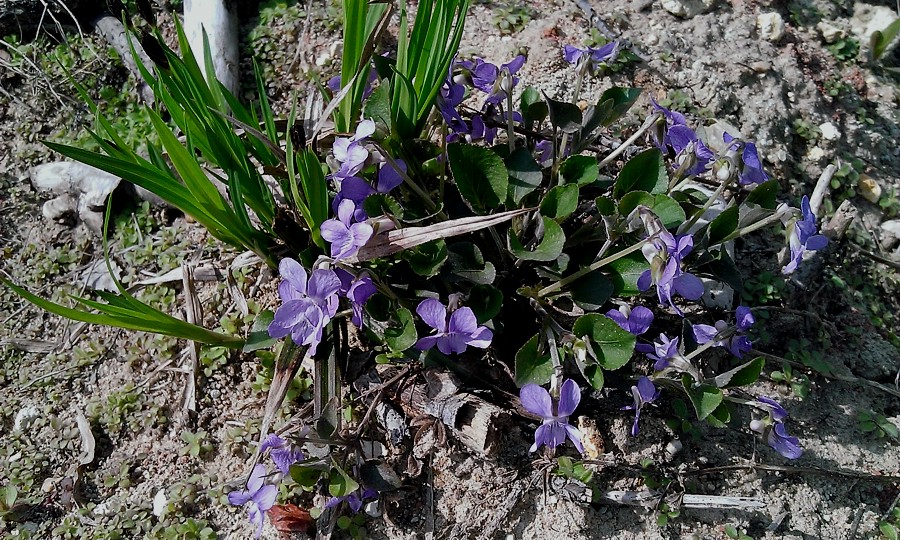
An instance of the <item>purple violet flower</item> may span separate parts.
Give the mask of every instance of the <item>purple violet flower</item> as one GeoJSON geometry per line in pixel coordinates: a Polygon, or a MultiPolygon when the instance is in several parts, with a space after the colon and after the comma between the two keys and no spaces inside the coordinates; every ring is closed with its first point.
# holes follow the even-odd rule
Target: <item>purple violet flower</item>
{"type": "Polygon", "coordinates": [[[355,491],[345,496],[339,497],[332,497],[325,503],[325,508],[333,508],[346,501],[348,505],[353,513],[358,513],[361,509],[365,501],[378,498],[378,491],[372,488],[364,488],[360,487],[355,491]]]}
{"type": "Polygon", "coordinates": [[[802,260],[806,251],[817,251],[825,248],[828,243],[828,238],[817,231],[815,214],[811,210],[808,196],[804,195],[801,201],[801,218],[788,227],[790,255],[790,260],[787,265],[782,268],[782,273],[786,275],[795,271],[802,260]]]}
{"type": "Polygon", "coordinates": [[[452,75],[452,67],[451,72],[444,82],[436,99],[436,104],[439,111],[452,134],[468,133],[468,128],[464,120],[456,108],[462,103],[465,96],[465,87],[455,82],[452,75]]]}
{"type": "Polygon", "coordinates": [[[692,129],[683,125],[674,125],[669,127],[666,137],[667,143],[674,150],[679,168],[684,176],[692,176],[700,174],[706,171],[707,167],[714,159],[714,154],[703,142],[692,129]]]}
{"type": "Polygon", "coordinates": [[[652,285],[656,285],[658,297],[661,304],[667,304],[674,308],[677,313],[683,316],[683,312],[673,303],[672,294],[676,293],[689,300],[698,300],[703,294],[705,289],[701,280],[692,274],[683,272],[681,266],[682,260],[693,250],[693,240],[691,235],[687,234],[675,236],[663,229],[659,232],[658,236],[643,246],[642,251],[645,257],[650,264],[650,268],[642,273],[637,282],[638,289],[645,292],[652,285]]]}
{"type": "Polygon", "coordinates": [[[526,384],[520,391],[520,399],[523,407],[529,412],[542,418],[544,423],[535,431],[535,441],[528,452],[534,452],[541,446],[546,446],[551,449],[563,444],[567,436],[579,452],[583,454],[584,450],[581,440],[583,434],[568,422],[568,417],[573,414],[580,401],[581,391],[577,384],[571,379],[567,379],[561,384],[559,401],[554,414],[552,399],[548,391],[542,387],[535,384],[526,384]]]}
{"type": "Polygon", "coordinates": [[[279,264],[279,270],[282,280],[278,288],[281,299],[284,303],[276,310],[274,317],[268,328],[269,335],[275,339],[290,335],[297,345],[308,345],[310,354],[314,353],[322,337],[323,328],[336,313],[338,304],[338,292],[342,283],[333,270],[315,269],[307,282],[307,271],[296,261],[286,257],[279,264]]]}
{"type": "Polygon", "coordinates": [[[643,334],[648,330],[654,319],[654,315],[651,310],[643,306],[637,306],[633,308],[626,306],[622,306],[618,309],[612,309],[607,312],[606,316],[613,320],[623,329],[636,336],[643,334]]]}
{"type": "Polygon", "coordinates": [[[753,419],[750,424],[750,429],[763,435],[768,445],[787,459],[797,459],[802,455],[803,450],[797,437],[791,436],[787,433],[784,423],[788,416],[786,410],[775,400],[764,396],[756,399],[751,405],[763,410],[767,413],[767,417],[763,419],[753,419]]]}
{"type": "Polygon", "coordinates": [[[488,94],[485,103],[500,104],[506,99],[507,95],[515,87],[519,80],[515,75],[525,63],[524,55],[519,55],[507,63],[503,64],[499,67],[493,64],[484,61],[480,58],[476,58],[474,63],[459,63],[465,67],[471,67],[472,82],[474,87],[488,94]]]}
{"type": "Polygon", "coordinates": [[[653,109],[663,115],[663,119],[657,122],[651,134],[660,150],[666,153],[666,145],[672,145],[669,136],[669,130],[675,126],[687,126],[687,121],[683,114],[668,109],[658,104],[655,100],[651,98],[653,109]]]}
{"type": "Polygon", "coordinates": [[[414,346],[420,350],[428,350],[435,346],[444,354],[462,354],[468,346],[485,349],[490,345],[493,335],[491,330],[484,326],[478,326],[476,318],[471,308],[465,307],[458,308],[449,315],[448,321],[448,308],[438,300],[429,298],[422,301],[415,310],[427,325],[436,330],[436,334],[420,338],[414,346]]]}
{"type": "MultiPolygon", "coordinates": [[[[332,210],[337,214],[340,204],[345,200],[351,200],[355,205],[353,219],[358,222],[365,221],[368,217],[362,206],[366,198],[375,193],[387,194],[401,184],[403,180],[400,172],[387,162],[382,162],[379,168],[376,187],[374,188],[363,178],[352,176],[345,178],[341,181],[340,189],[332,203],[332,210]]],[[[404,161],[397,159],[396,164],[404,174],[408,170],[404,161]]]]}
{"type": "Polygon", "coordinates": [[[635,410],[635,416],[631,431],[631,436],[636,436],[639,431],[639,418],[643,406],[656,400],[660,394],[651,380],[645,376],[641,376],[636,385],[631,386],[631,390],[634,401],[634,404],[623,407],[622,410],[635,410]]]}
{"type": "Polygon", "coordinates": [[[300,449],[273,433],[267,436],[260,447],[260,453],[264,453],[268,449],[272,459],[279,471],[286,475],[290,473],[290,466],[303,460],[305,456],[300,449]]]}
{"type": "Polygon", "coordinates": [[[249,504],[248,511],[249,520],[256,528],[255,538],[259,538],[262,532],[266,512],[273,506],[278,494],[278,490],[276,486],[263,483],[266,475],[265,465],[257,464],[254,468],[248,481],[246,490],[234,490],[228,494],[229,504],[236,506],[243,506],[249,504]]]}
{"type": "Polygon", "coordinates": [[[743,355],[751,349],[752,344],[745,334],[755,322],[750,308],[743,306],[739,306],[736,311],[736,321],[733,331],[726,322],[721,320],[716,322],[714,326],[702,324],[693,325],[694,337],[698,344],[706,344],[720,335],[720,339],[715,342],[715,346],[725,348],[738,358],[743,358],[743,355]]]}
{"type": "Polygon", "coordinates": [[[365,245],[374,233],[372,226],[366,223],[352,223],[356,209],[356,205],[351,199],[344,199],[339,204],[336,218],[328,219],[320,225],[320,231],[323,238],[331,244],[331,256],[337,260],[346,259],[355,255],[361,247],[365,245]]]}
{"type": "Polygon", "coordinates": [[[368,299],[377,292],[377,290],[371,278],[367,275],[354,276],[349,272],[343,269],[337,269],[336,272],[341,281],[341,294],[351,301],[352,315],[351,322],[360,329],[363,325],[362,315],[364,306],[368,299]]]}
{"type": "Polygon", "coordinates": [[[595,71],[598,66],[601,62],[613,63],[618,54],[620,44],[617,40],[598,47],[579,48],[571,45],[565,45],[563,49],[564,60],[570,64],[577,65],[583,62],[589,62],[588,68],[591,72],[595,71]]]}
{"type": "Polygon", "coordinates": [[[340,163],[340,169],[332,175],[337,179],[342,179],[357,175],[362,169],[369,155],[368,151],[363,144],[364,140],[375,132],[376,127],[374,121],[370,120],[363,120],[358,126],[355,134],[351,138],[336,137],[333,146],[333,154],[336,161],[340,163]]]}
{"type": "Polygon", "coordinates": [[[765,182],[769,179],[768,175],[763,170],[757,149],[754,143],[746,141],[741,141],[736,139],[726,132],[723,135],[723,139],[730,149],[735,149],[741,151],[740,157],[737,161],[737,166],[739,173],[739,183],[742,185],[757,184],[765,182]]]}
{"type": "Polygon", "coordinates": [[[670,367],[672,361],[681,356],[679,345],[679,338],[677,337],[671,339],[663,333],[658,336],[659,341],[653,343],[653,352],[646,355],[655,362],[654,369],[658,371],[662,371],[670,367]]]}

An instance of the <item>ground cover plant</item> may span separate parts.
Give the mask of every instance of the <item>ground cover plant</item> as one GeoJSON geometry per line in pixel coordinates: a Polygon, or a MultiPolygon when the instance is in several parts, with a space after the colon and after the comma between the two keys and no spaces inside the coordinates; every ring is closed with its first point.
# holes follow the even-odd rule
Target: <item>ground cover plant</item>
{"type": "MultiPolygon", "coordinates": [[[[138,39],[154,60],[141,71],[157,99],[146,111],[154,136],[137,149],[87,94],[80,94],[97,118],[90,149],[48,140],[49,148],[143,187],[206,229],[211,237],[277,273],[277,297],[246,311],[247,331],[225,318],[213,329],[195,314],[182,319],[171,315],[165,301],[135,293],[114,279],[114,291],[72,296],[77,306],[36,295],[4,276],[3,285],[42,308],[70,319],[189,340],[203,346],[196,361],[215,373],[233,351],[259,360],[266,403],[258,425],[237,428],[234,442],[249,459],[242,475],[203,489],[246,511],[245,535],[260,537],[268,520],[280,531],[365,534],[366,518],[403,490],[405,478],[388,466],[400,409],[413,418],[414,440],[455,438],[475,452],[511,444],[500,435],[511,414],[532,434],[522,450],[533,456],[532,469],[595,502],[624,496],[596,478],[600,454],[592,428],[576,416],[627,416],[627,437],[639,437],[643,416],[671,407],[671,430],[696,439],[703,430],[731,430],[759,438],[759,453],[776,461],[799,459],[805,452],[783,401],[755,384],[764,372],[799,396],[808,380],[792,371],[813,361],[784,359],[753,347],[765,327],[766,281],[819,265],[830,240],[820,229],[823,198],[808,193],[781,194],[751,136],[707,129],[678,110],[679,101],[642,100],[642,88],[610,85],[587,105],[581,92],[590,79],[615,71],[635,57],[626,42],[567,43],[557,51],[574,75],[573,93],[565,96],[539,91],[520,75],[529,58],[518,54],[495,64],[459,51],[470,2],[449,0],[409,7],[344,0],[340,72],[316,89],[324,106],[302,114],[295,101],[285,118],[276,118],[267,98],[262,68],[256,69],[256,98],[245,104],[212,78],[211,53],[194,57],[176,20],[177,52],[155,28],[138,39]],[[782,235],[782,248],[770,250],[773,273],[743,276],[736,245],[771,229],[782,235]],[[494,398],[467,404],[483,426],[465,416],[445,418],[446,401],[463,390],[494,398]],[[384,46],[383,36],[393,16],[399,21],[395,44],[384,46]],[[302,406],[287,421],[279,412],[286,400],[302,406]],[[621,129],[624,141],[610,146],[603,137],[621,129]],[[628,113],[640,116],[640,125],[620,126],[628,113]]],[[[647,463],[635,490],[663,527],[693,502],[688,488],[647,463]]],[[[135,429],[126,418],[147,407],[139,390],[126,386],[95,413],[111,434],[135,429]]],[[[179,455],[211,459],[205,430],[181,432],[179,455]]],[[[190,520],[156,533],[201,538],[213,535],[205,522],[190,520]]],[[[876,412],[866,412],[861,429],[895,438],[896,427],[876,412]]],[[[108,488],[130,485],[132,464],[122,462],[103,482],[108,488]]],[[[189,505],[194,495],[187,486],[166,504],[189,505]]],[[[13,512],[18,489],[10,483],[2,510],[13,512]]],[[[728,537],[743,534],[729,524],[728,537]]]]}

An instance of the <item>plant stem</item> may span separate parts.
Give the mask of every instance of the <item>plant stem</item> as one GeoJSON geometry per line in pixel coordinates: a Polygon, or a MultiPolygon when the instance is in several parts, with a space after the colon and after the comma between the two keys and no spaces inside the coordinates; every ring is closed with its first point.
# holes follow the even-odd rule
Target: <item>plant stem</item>
{"type": "Polygon", "coordinates": [[[510,155],[515,151],[515,129],[513,115],[513,100],[511,90],[506,93],[507,108],[506,112],[507,120],[507,135],[510,155]]]}
{"type": "Polygon", "coordinates": [[[538,296],[543,297],[559,290],[591,272],[609,264],[640,249],[654,237],[649,237],[634,245],[607,257],[579,270],[555,283],[548,286],[538,291],[538,296]]]}
{"type": "Polygon", "coordinates": [[[659,113],[653,113],[636,132],[618,147],[598,164],[601,169],[606,165],[610,163],[622,153],[630,146],[645,132],[654,124],[659,117],[659,113]]]}
{"type": "Polygon", "coordinates": [[[692,216],[692,217],[688,222],[684,223],[679,227],[678,232],[683,233],[690,230],[705,213],[716,201],[730,183],[730,176],[728,180],[723,181],[714,193],[708,199],[702,208],[692,216]]]}

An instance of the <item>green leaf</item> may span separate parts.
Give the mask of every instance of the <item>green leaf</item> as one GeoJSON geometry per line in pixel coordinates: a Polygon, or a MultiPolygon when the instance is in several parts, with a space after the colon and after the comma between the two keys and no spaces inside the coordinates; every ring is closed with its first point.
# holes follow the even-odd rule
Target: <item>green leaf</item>
{"type": "Polygon", "coordinates": [[[616,260],[604,267],[613,283],[616,295],[627,296],[634,296],[640,294],[637,284],[638,279],[643,272],[649,269],[649,264],[640,252],[636,252],[616,260]]]}
{"type": "Polygon", "coordinates": [[[599,123],[605,127],[607,127],[611,125],[625,114],[637,100],[642,92],[641,88],[632,88],[612,87],[603,92],[598,101],[599,123]]]}
{"type": "Polygon", "coordinates": [[[523,121],[526,125],[531,125],[542,122],[548,114],[547,104],[541,98],[540,92],[532,86],[528,86],[523,92],[520,99],[520,108],[523,117],[523,121]]]}
{"type": "Polygon", "coordinates": [[[895,20],[883,30],[880,31],[876,30],[870,37],[870,46],[872,59],[875,61],[879,60],[893,40],[900,34],[900,18],[895,20]]]}
{"type": "Polygon", "coordinates": [[[578,366],[583,376],[593,389],[598,391],[602,389],[605,383],[605,380],[603,371],[599,365],[593,364],[583,366],[578,362],[578,366]]]}
{"type": "Polygon", "coordinates": [[[572,183],[581,186],[590,184],[596,181],[599,177],[599,165],[596,158],[592,156],[578,155],[573,155],[561,162],[559,173],[566,184],[572,183]]]}
{"type": "Polygon", "coordinates": [[[724,396],[720,388],[707,384],[701,384],[695,387],[693,379],[690,375],[685,375],[681,378],[684,389],[693,405],[699,420],[705,420],[723,402],[724,396]]]}
{"type": "Polygon", "coordinates": [[[779,183],[775,180],[769,180],[759,185],[750,192],[744,202],[752,203],[769,210],[775,210],[777,203],[777,195],[779,191],[779,183]]]}
{"type": "Polygon", "coordinates": [[[295,464],[290,467],[290,475],[293,480],[308,490],[311,490],[319,480],[325,471],[321,467],[309,466],[301,463],[299,464],[295,464]]]}
{"type": "Polygon", "coordinates": [[[598,213],[603,216],[608,217],[616,215],[618,211],[618,205],[614,199],[604,196],[600,196],[595,199],[595,203],[598,213]]]}
{"type": "Polygon", "coordinates": [[[256,317],[251,328],[242,351],[247,353],[261,349],[267,349],[276,343],[277,339],[269,337],[268,328],[274,318],[274,313],[270,310],[262,310],[256,317]]]}
{"type": "Polygon", "coordinates": [[[479,248],[471,242],[457,242],[449,246],[448,266],[451,270],[451,275],[447,278],[452,280],[454,276],[479,284],[492,284],[496,277],[496,271],[494,265],[489,261],[485,260],[479,248]]]}
{"type": "Polygon", "coordinates": [[[879,523],[879,531],[884,535],[887,540],[898,540],[898,531],[896,527],[892,524],[884,521],[879,523]]]}
{"type": "Polygon", "coordinates": [[[707,271],[717,278],[725,283],[739,293],[744,292],[743,283],[741,274],[734,262],[728,254],[725,249],[720,249],[715,256],[700,267],[698,270],[707,271]]]}
{"type": "Polygon", "coordinates": [[[593,347],[599,365],[603,368],[609,370],[616,370],[627,364],[633,354],[636,341],[635,336],[624,330],[614,321],[604,315],[594,313],[585,315],[578,318],[573,326],[573,333],[578,337],[588,337],[593,347]]]}
{"type": "Polygon", "coordinates": [[[543,178],[542,169],[535,161],[530,152],[526,148],[518,147],[506,158],[505,162],[509,175],[508,199],[510,208],[518,206],[522,199],[541,185],[543,178]]]}
{"type": "Polygon", "coordinates": [[[408,249],[402,252],[401,257],[408,262],[415,273],[425,277],[431,277],[438,273],[448,257],[448,250],[444,239],[439,239],[422,244],[412,249],[408,249]]]}
{"type": "Polygon", "coordinates": [[[393,216],[401,220],[404,215],[403,209],[395,198],[387,194],[379,193],[374,193],[366,198],[363,203],[363,208],[367,215],[371,217],[386,215],[393,216]]]}
{"type": "Polygon", "coordinates": [[[483,213],[491,209],[497,208],[506,198],[509,186],[507,169],[501,158],[494,152],[484,147],[458,143],[453,143],[447,146],[448,158],[451,170],[460,193],[464,199],[476,212],[483,213]]]}
{"type": "Polygon", "coordinates": [[[685,213],[681,206],[672,198],[664,194],[652,195],[645,191],[633,191],[623,196],[619,204],[619,211],[622,216],[628,216],[633,210],[639,206],[646,206],[657,216],[666,228],[672,228],[682,224],[686,219],[685,213]]]}
{"type": "Polygon", "coordinates": [[[365,104],[363,116],[373,120],[379,130],[386,134],[390,133],[391,122],[390,99],[391,92],[389,80],[383,79],[378,87],[371,94],[365,104]]]}
{"type": "Polygon", "coordinates": [[[385,329],[384,334],[385,342],[392,351],[401,352],[406,350],[413,346],[416,342],[418,337],[412,313],[407,308],[401,307],[396,311],[397,321],[392,321],[393,324],[385,329]]]}
{"type": "Polygon", "coordinates": [[[758,357],[714,377],[711,383],[720,388],[728,388],[753,384],[758,378],[764,366],[765,362],[762,357],[758,357]]]}
{"type": "Polygon", "coordinates": [[[549,217],[541,216],[544,232],[543,237],[540,242],[533,250],[529,250],[523,247],[512,228],[509,229],[508,235],[511,252],[519,259],[533,261],[552,261],[558,258],[562,252],[565,242],[565,236],[559,224],[549,217]]]}
{"type": "Polygon", "coordinates": [[[709,244],[714,245],[720,243],[737,230],[739,215],[739,207],[735,205],[728,208],[719,214],[709,225],[708,232],[709,244]]]}
{"type": "Polygon", "coordinates": [[[540,338],[540,334],[536,334],[518,350],[515,356],[515,377],[517,386],[521,387],[527,384],[534,384],[543,385],[550,381],[553,372],[553,368],[551,358],[549,354],[541,355],[538,350],[540,338]]]}
{"type": "Polygon", "coordinates": [[[655,194],[665,192],[668,186],[668,176],[662,154],[657,148],[651,148],[635,156],[626,163],[620,172],[614,184],[613,194],[618,199],[632,191],[638,190],[645,191],[655,194]]]}
{"type": "Polygon", "coordinates": [[[579,196],[579,188],[577,184],[567,184],[569,185],[556,186],[547,193],[541,203],[540,207],[541,215],[560,221],[572,214],[577,208],[579,196]]]}
{"type": "Polygon", "coordinates": [[[593,311],[597,310],[610,299],[613,293],[615,288],[612,282],[599,271],[594,271],[577,280],[571,284],[570,290],[573,301],[580,307],[586,311],[593,311]]]}
{"type": "Polygon", "coordinates": [[[352,478],[340,467],[334,463],[329,480],[329,493],[334,497],[344,497],[354,492],[359,488],[359,484],[352,478]]]}
{"type": "Polygon", "coordinates": [[[723,401],[706,419],[707,423],[717,428],[724,428],[731,420],[731,407],[727,401],[723,401]]]}
{"type": "Polygon", "coordinates": [[[495,317],[501,311],[503,299],[503,295],[500,290],[490,285],[482,285],[474,286],[468,295],[467,306],[471,308],[476,317],[478,324],[483,324],[495,317]]]}
{"type": "Polygon", "coordinates": [[[582,111],[575,105],[571,103],[553,100],[544,93],[544,97],[548,107],[550,121],[554,128],[558,129],[564,133],[575,133],[581,129],[582,119],[582,111]]]}

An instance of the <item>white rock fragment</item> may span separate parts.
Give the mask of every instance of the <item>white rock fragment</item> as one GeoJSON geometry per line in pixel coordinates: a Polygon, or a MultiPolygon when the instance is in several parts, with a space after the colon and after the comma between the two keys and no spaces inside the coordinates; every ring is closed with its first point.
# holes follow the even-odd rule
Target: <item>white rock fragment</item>
{"type": "Polygon", "coordinates": [[[716,0],[661,0],[661,6],[670,13],[676,16],[684,18],[691,18],[712,8],[716,0]]]}
{"type": "Polygon", "coordinates": [[[47,219],[58,219],[68,213],[77,213],[78,217],[95,232],[101,232],[103,221],[103,212],[108,198],[120,183],[120,179],[114,175],[79,162],[62,161],[39,165],[31,169],[29,173],[32,184],[38,190],[49,191],[59,197],[45,203],[42,212],[47,219]]]}
{"type": "Polygon", "coordinates": [[[817,26],[817,28],[821,34],[824,41],[829,44],[834,43],[846,36],[845,31],[828,21],[821,21],[817,26]]]}
{"type": "Polygon", "coordinates": [[[859,39],[860,43],[864,45],[868,44],[871,34],[876,31],[882,31],[896,19],[896,15],[893,9],[886,6],[880,6],[872,5],[861,2],[856,2],[853,8],[853,15],[850,20],[851,32],[859,39]]]}
{"type": "Polygon", "coordinates": [[[40,416],[40,412],[38,408],[31,405],[29,405],[19,410],[16,415],[14,421],[13,431],[18,431],[29,426],[32,422],[40,416]]]}
{"type": "Polygon", "coordinates": [[[824,122],[818,126],[822,136],[824,140],[832,141],[836,140],[840,138],[840,132],[834,124],[830,122],[824,122]]]}
{"type": "Polygon", "coordinates": [[[776,12],[762,13],[757,16],[757,26],[760,36],[770,42],[776,42],[784,36],[785,30],[784,20],[780,14],[776,12]]]}
{"type": "Polygon", "coordinates": [[[859,175],[858,186],[861,196],[871,203],[877,203],[881,196],[882,192],[882,188],[876,180],[867,174],[864,173],[859,175]]]}
{"type": "Polygon", "coordinates": [[[806,157],[808,160],[816,162],[820,160],[825,156],[825,151],[820,147],[817,146],[810,148],[806,155],[806,157]]]}
{"type": "Polygon", "coordinates": [[[164,487],[163,489],[158,490],[153,500],[153,507],[152,512],[156,517],[161,518],[165,513],[168,501],[164,487]]]}
{"type": "Polygon", "coordinates": [[[881,223],[880,228],[881,232],[880,241],[883,247],[888,250],[893,249],[893,247],[900,243],[900,220],[891,220],[881,223]]]}

